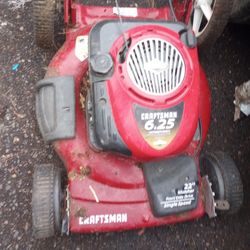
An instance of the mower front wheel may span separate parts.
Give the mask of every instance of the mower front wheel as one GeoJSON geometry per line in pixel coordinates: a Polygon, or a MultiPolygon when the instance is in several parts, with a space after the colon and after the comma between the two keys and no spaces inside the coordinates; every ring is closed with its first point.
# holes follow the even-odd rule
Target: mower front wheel
{"type": "Polygon", "coordinates": [[[33,179],[32,202],[32,213],[33,233],[35,238],[45,238],[53,236],[57,233],[61,231],[61,200],[62,202],[61,173],[62,171],[58,168],[51,164],[44,164],[40,165],[36,165],[34,170],[33,179]]]}
{"type": "Polygon", "coordinates": [[[241,179],[240,174],[234,162],[231,157],[223,152],[219,151],[217,152],[209,153],[205,155],[201,158],[201,173],[203,176],[207,175],[209,180],[212,185],[212,189],[214,193],[214,197],[215,201],[218,200],[226,200],[229,204],[229,208],[230,209],[226,210],[216,211],[222,214],[222,211],[227,214],[234,214],[239,210],[242,205],[243,201],[243,187],[241,179]]]}

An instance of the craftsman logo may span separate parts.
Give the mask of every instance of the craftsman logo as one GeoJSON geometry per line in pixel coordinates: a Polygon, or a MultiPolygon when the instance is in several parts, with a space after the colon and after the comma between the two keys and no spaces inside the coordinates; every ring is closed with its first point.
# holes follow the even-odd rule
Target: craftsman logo
{"type": "Polygon", "coordinates": [[[120,213],[118,214],[110,214],[96,215],[92,215],[86,218],[82,217],[79,218],[79,224],[82,225],[86,225],[103,224],[120,223],[126,223],[127,221],[127,213],[120,213]]]}
{"type": "Polygon", "coordinates": [[[151,112],[147,113],[142,113],[141,116],[141,120],[162,119],[177,118],[178,114],[177,112],[151,112]]]}
{"type": "Polygon", "coordinates": [[[179,105],[169,108],[159,110],[155,110],[144,107],[138,106],[140,105],[135,105],[135,117],[141,134],[147,143],[152,147],[157,150],[161,150],[167,147],[169,143],[173,140],[177,133],[179,128],[182,116],[184,103],[180,103],[179,105]]]}

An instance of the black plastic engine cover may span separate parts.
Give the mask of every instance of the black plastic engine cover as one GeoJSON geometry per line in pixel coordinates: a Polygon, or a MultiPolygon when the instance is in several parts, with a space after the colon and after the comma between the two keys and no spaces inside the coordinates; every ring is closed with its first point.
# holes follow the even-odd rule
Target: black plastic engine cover
{"type": "Polygon", "coordinates": [[[149,199],[152,211],[155,217],[161,217],[177,213],[185,212],[196,208],[198,200],[198,179],[196,163],[192,157],[182,155],[177,157],[160,161],[147,163],[143,164],[143,169],[146,182],[149,199]]]}
{"type": "Polygon", "coordinates": [[[127,155],[131,155],[131,153],[123,141],[118,132],[114,121],[110,104],[109,98],[107,94],[106,83],[104,82],[99,82],[92,85],[91,88],[91,93],[88,92],[86,109],[88,133],[89,141],[92,147],[97,150],[102,150],[113,151],[121,153],[127,155]]]}

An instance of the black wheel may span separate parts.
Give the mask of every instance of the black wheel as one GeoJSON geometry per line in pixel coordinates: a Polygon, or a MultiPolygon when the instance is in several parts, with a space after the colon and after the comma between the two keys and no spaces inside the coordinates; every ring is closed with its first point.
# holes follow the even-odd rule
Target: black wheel
{"type": "MultiPolygon", "coordinates": [[[[33,18],[34,26],[35,40],[37,45],[42,48],[56,48],[57,46],[55,42],[57,37],[63,37],[63,0],[33,0],[33,18]]],[[[58,39],[62,41],[62,38],[58,39]]]]}
{"type": "Polygon", "coordinates": [[[235,23],[246,23],[250,24],[250,0],[234,0],[232,11],[231,15],[230,20],[235,23]]]}
{"type": "Polygon", "coordinates": [[[191,17],[191,24],[194,32],[198,40],[198,44],[202,50],[206,49],[212,46],[215,41],[216,41],[223,31],[228,21],[232,8],[233,0],[194,0],[194,6],[193,11],[191,17]]]}
{"type": "Polygon", "coordinates": [[[205,155],[201,158],[201,172],[203,176],[207,175],[209,180],[212,184],[212,189],[215,194],[215,200],[226,200],[230,206],[229,210],[225,210],[225,213],[232,214],[236,213],[242,205],[243,201],[243,187],[241,179],[240,174],[234,162],[231,157],[226,154],[222,152],[218,151],[219,152],[209,153],[205,155]]]}
{"type": "Polygon", "coordinates": [[[33,178],[32,209],[32,213],[33,233],[36,238],[46,238],[52,236],[61,231],[61,203],[62,199],[61,176],[61,170],[55,167],[51,164],[43,164],[41,165],[36,165],[34,171],[33,178]]]}

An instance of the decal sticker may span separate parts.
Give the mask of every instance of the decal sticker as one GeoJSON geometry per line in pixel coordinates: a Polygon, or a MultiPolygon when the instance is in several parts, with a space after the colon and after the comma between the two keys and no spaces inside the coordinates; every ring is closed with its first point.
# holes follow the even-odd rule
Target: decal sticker
{"type": "Polygon", "coordinates": [[[75,47],[75,55],[82,63],[86,58],[87,60],[88,54],[88,36],[79,36],[76,38],[75,47]]]}
{"type": "Polygon", "coordinates": [[[190,183],[185,183],[182,189],[180,189],[176,190],[176,196],[167,196],[164,201],[161,202],[162,207],[165,208],[173,208],[178,207],[189,206],[193,203],[195,202],[195,195],[197,187],[195,182],[188,182],[190,183]]]}
{"type": "Polygon", "coordinates": [[[138,15],[138,13],[137,8],[129,7],[122,7],[116,8],[118,7],[113,7],[113,12],[114,14],[123,16],[128,17],[137,17],[138,15]]]}
{"type": "Polygon", "coordinates": [[[119,213],[117,214],[108,214],[96,215],[92,215],[86,218],[84,217],[79,217],[79,225],[84,225],[99,224],[103,224],[120,223],[126,223],[127,221],[127,213],[119,213]]]}
{"type": "Polygon", "coordinates": [[[143,137],[151,147],[155,149],[160,150],[166,147],[173,139],[176,135],[179,128],[183,112],[183,103],[178,105],[167,109],[157,110],[152,110],[135,104],[135,116],[140,132],[143,137]]]}

